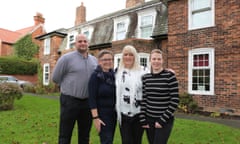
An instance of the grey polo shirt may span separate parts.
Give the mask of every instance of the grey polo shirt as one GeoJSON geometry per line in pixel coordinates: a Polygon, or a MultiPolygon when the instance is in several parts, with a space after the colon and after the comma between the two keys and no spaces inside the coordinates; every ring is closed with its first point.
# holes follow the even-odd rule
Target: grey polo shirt
{"type": "Polygon", "coordinates": [[[59,58],[52,74],[52,80],[60,86],[61,93],[82,99],[88,98],[88,82],[91,75],[97,65],[97,60],[94,56],[90,55],[88,55],[85,59],[76,49],[75,51],[67,53],[59,58]]]}

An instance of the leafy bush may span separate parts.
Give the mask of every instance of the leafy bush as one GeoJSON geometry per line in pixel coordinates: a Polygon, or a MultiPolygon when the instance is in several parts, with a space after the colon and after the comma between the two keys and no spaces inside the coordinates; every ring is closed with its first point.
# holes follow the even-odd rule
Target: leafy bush
{"type": "Polygon", "coordinates": [[[179,96],[180,100],[178,108],[180,111],[187,113],[195,113],[198,109],[198,105],[196,101],[194,101],[194,100],[190,94],[184,93],[183,94],[179,94],[181,95],[179,96]]]}
{"type": "Polygon", "coordinates": [[[14,45],[15,53],[18,57],[23,58],[27,60],[31,60],[38,52],[39,48],[37,44],[35,44],[32,40],[32,36],[29,34],[25,36],[18,40],[14,45]]]}
{"type": "Polygon", "coordinates": [[[46,94],[50,93],[59,92],[59,89],[57,85],[52,82],[48,83],[50,84],[46,86],[47,85],[43,85],[43,71],[41,66],[39,63],[38,68],[38,83],[35,87],[35,92],[38,94],[46,94]]]}
{"type": "Polygon", "coordinates": [[[29,93],[36,93],[35,86],[33,85],[26,85],[23,87],[23,91],[29,93]]]}
{"type": "Polygon", "coordinates": [[[7,74],[11,75],[15,74],[26,75],[32,75],[37,73],[38,67],[38,61],[35,60],[29,61],[19,58],[15,57],[0,57],[0,74],[7,74]]]}
{"type": "Polygon", "coordinates": [[[41,84],[37,84],[35,87],[35,92],[38,94],[45,94],[59,92],[59,89],[56,84],[52,83],[51,83],[47,86],[41,84]]]}
{"type": "Polygon", "coordinates": [[[11,83],[7,83],[3,82],[5,83],[0,83],[0,110],[9,110],[13,109],[14,101],[15,99],[19,99],[23,96],[21,88],[16,84],[11,83]]]}

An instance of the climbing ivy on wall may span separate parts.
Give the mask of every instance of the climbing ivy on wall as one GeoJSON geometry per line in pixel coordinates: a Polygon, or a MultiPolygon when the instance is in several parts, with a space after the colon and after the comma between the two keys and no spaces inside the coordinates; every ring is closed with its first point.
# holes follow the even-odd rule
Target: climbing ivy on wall
{"type": "Polygon", "coordinates": [[[30,34],[29,34],[25,36],[20,39],[15,43],[13,47],[14,47],[14,52],[17,57],[23,58],[27,60],[31,60],[38,52],[39,48],[37,44],[35,44],[32,40],[32,38],[30,34]]]}

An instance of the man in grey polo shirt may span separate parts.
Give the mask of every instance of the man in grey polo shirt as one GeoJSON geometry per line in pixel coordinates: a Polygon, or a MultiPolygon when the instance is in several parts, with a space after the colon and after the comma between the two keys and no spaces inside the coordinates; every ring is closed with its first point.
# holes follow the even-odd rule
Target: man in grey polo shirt
{"type": "Polygon", "coordinates": [[[77,121],[78,131],[78,144],[89,144],[89,138],[92,121],[90,110],[88,104],[88,82],[91,75],[97,65],[97,59],[93,56],[88,53],[88,42],[86,36],[82,34],[76,36],[75,46],[76,50],[63,55],[58,60],[53,72],[52,77],[53,81],[60,86],[60,90],[61,94],[60,99],[60,117],[59,140],[58,144],[70,144],[71,142],[72,132],[76,121],[77,121]]]}

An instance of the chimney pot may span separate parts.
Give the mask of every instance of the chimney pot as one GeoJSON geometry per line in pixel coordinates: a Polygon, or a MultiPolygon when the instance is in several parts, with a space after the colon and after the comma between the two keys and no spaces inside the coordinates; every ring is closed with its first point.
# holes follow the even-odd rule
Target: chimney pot
{"type": "Polygon", "coordinates": [[[44,16],[40,13],[38,12],[37,12],[35,17],[34,15],[34,23],[35,25],[44,24],[45,22],[45,18],[42,17],[44,16]]]}
{"type": "Polygon", "coordinates": [[[145,0],[126,0],[126,8],[134,7],[135,6],[145,3],[145,0]]]}

